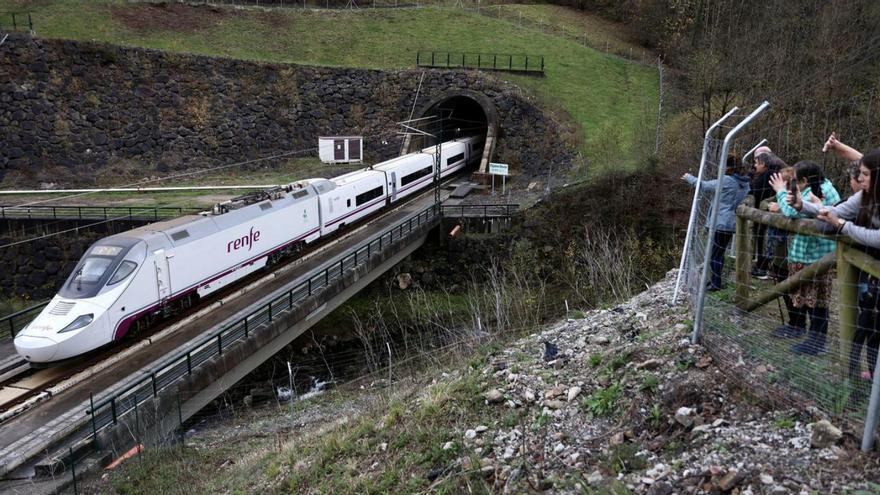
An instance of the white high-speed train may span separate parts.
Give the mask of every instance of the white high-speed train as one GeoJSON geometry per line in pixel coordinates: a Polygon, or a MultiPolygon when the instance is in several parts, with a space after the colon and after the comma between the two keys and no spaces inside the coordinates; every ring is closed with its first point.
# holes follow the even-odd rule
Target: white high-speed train
{"type": "MultiPolygon", "coordinates": [[[[88,249],[57,294],[36,318],[14,337],[17,353],[32,363],[46,363],[68,359],[121,339],[134,328],[148,325],[164,315],[187,308],[201,297],[211,293],[318,239],[431,185],[433,181],[436,150],[431,147],[331,179],[309,179],[241,200],[218,204],[212,211],[151,224],[99,240],[88,249]]],[[[476,137],[466,137],[443,143],[441,147],[441,177],[446,177],[478,159],[482,140],[476,137]]]]}

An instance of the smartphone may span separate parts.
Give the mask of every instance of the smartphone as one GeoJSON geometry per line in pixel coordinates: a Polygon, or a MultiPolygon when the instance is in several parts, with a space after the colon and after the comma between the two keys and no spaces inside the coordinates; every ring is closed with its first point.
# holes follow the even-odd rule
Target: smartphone
{"type": "Polygon", "coordinates": [[[797,181],[794,177],[789,180],[788,187],[789,191],[792,195],[797,194],[797,181]]]}

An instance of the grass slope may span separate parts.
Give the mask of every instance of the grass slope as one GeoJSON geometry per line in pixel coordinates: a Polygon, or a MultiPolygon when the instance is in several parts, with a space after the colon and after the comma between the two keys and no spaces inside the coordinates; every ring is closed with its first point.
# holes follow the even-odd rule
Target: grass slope
{"type": "Polygon", "coordinates": [[[614,38],[612,29],[575,10],[522,5],[503,7],[512,9],[504,17],[523,14],[523,25],[452,8],[330,10],[244,9],[193,7],[175,4],[166,5],[134,4],[120,0],[77,1],[73,0],[45,0],[38,2],[0,0],[0,11],[31,10],[39,37],[91,40],[166,50],[255,60],[304,64],[386,69],[413,68],[417,50],[441,50],[488,53],[544,55],[546,60],[546,77],[500,75],[538,95],[540,103],[565,121],[569,115],[579,129],[580,145],[594,167],[631,165],[645,157],[652,143],[658,96],[657,70],[588,48],[574,41],[527,28],[529,19],[570,26],[570,31],[590,30],[589,43],[601,46],[603,38],[617,49],[627,46],[625,40],[614,38]]]}

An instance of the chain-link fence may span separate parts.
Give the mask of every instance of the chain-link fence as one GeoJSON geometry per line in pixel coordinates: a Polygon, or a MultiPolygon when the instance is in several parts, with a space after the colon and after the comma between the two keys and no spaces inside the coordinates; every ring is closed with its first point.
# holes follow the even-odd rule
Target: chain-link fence
{"type": "Polygon", "coordinates": [[[689,297],[695,314],[693,340],[702,342],[730,376],[772,403],[792,408],[815,407],[860,431],[864,426],[863,449],[870,449],[874,433],[880,382],[873,370],[880,338],[876,297],[880,266],[837,220],[822,221],[810,218],[830,209],[850,221],[845,206],[832,207],[855,191],[838,191],[825,177],[819,164],[802,162],[779,171],[783,180],[772,184],[761,182],[762,170],[755,170],[753,178],[748,178],[740,158],[729,155],[734,138],[760,111],[755,111],[734,127],[721,124],[735,114],[735,108],[706,133],[701,168],[693,175],[684,177],[696,190],[679,281],[682,293],[689,297]],[[814,204],[796,209],[788,204],[789,195],[814,204]]]}

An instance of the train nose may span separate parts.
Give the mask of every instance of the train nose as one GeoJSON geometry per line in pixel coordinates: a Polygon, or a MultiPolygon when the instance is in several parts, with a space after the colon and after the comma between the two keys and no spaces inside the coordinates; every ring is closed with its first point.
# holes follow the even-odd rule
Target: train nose
{"type": "Polygon", "coordinates": [[[51,361],[57,352],[58,348],[58,344],[49,338],[26,335],[19,335],[14,340],[14,345],[19,355],[32,362],[46,362],[51,361]]]}

